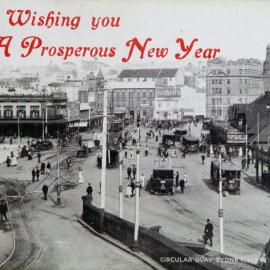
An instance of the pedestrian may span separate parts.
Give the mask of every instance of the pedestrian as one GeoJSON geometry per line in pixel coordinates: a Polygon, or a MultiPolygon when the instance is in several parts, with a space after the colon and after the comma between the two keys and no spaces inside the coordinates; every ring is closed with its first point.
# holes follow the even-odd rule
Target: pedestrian
{"type": "Polygon", "coordinates": [[[246,165],[246,162],[245,158],[242,158],[241,164],[242,166],[242,170],[244,170],[246,165]]]}
{"type": "Polygon", "coordinates": [[[7,167],[10,167],[11,160],[10,160],[9,156],[7,156],[6,163],[7,167]]]}
{"type": "Polygon", "coordinates": [[[10,145],[12,145],[13,140],[11,136],[10,141],[10,145]]]}
{"type": "Polygon", "coordinates": [[[69,156],[68,155],[67,161],[66,159],[68,170],[70,168],[71,164],[71,160],[69,156]]]}
{"type": "Polygon", "coordinates": [[[36,167],[36,169],[35,173],[37,181],[39,181],[40,171],[38,167],[36,167]]]}
{"type": "Polygon", "coordinates": [[[182,154],[182,158],[185,158],[186,154],[186,150],[184,149],[183,148],[182,154]]]}
{"type": "Polygon", "coordinates": [[[132,180],[130,185],[131,187],[131,197],[133,197],[135,189],[135,184],[133,180],[132,180]]]}
{"type": "Polygon", "coordinates": [[[42,188],[42,191],[44,196],[44,200],[47,200],[48,187],[45,183],[42,188]]]}
{"type": "Polygon", "coordinates": [[[205,154],[203,152],[201,157],[202,161],[202,165],[204,165],[205,158],[205,154]]]}
{"type": "Polygon", "coordinates": [[[145,156],[148,156],[148,145],[146,143],[145,150],[145,156]]]}
{"type": "Polygon", "coordinates": [[[131,174],[132,170],[130,166],[127,168],[127,171],[128,179],[131,179],[131,174]]]}
{"type": "Polygon", "coordinates": [[[50,174],[51,166],[50,162],[48,162],[46,168],[47,175],[48,174],[50,174]]]}
{"type": "Polygon", "coordinates": [[[37,156],[38,158],[38,163],[42,162],[41,161],[41,153],[39,152],[37,156]]]}
{"type": "Polygon", "coordinates": [[[180,184],[181,193],[184,194],[185,183],[184,178],[181,178],[180,181],[179,185],[180,184]]]}
{"type": "Polygon", "coordinates": [[[132,193],[131,184],[129,184],[126,189],[126,197],[130,198],[132,195],[132,193]]]}
{"type": "Polygon", "coordinates": [[[247,162],[247,169],[249,169],[251,158],[249,154],[248,153],[247,162]]]}
{"type": "Polygon", "coordinates": [[[98,153],[97,160],[97,164],[99,169],[101,169],[102,165],[102,156],[99,154],[98,153]]]}
{"type": "Polygon", "coordinates": [[[41,163],[40,172],[43,176],[45,172],[45,167],[46,167],[44,162],[41,163]]]}
{"type": "Polygon", "coordinates": [[[32,182],[35,182],[35,178],[36,174],[35,169],[33,167],[32,174],[32,182]]]}
{"type": "Polygon", "coordinates": [[[175,182],[175,186],[178,187],[179,185],[179,175],[178,171],[176,171],[175,182]]]}
{"type": "Polygon", "coordinates": [[[79,178],[78,182],[81,184],[84,183],[83,169],[80,167],[79,166],[79,170],[78,174],[79,178]]]}
{"type": "Polygon", "coordinates": [[[90,182],[89,184],[88,182],[88,186],[86,190],[88,196],[92,196],[93,189],[90,182]]]}
{"type": "Polygon", "coordinates": [[[136,166],[134,164],[132,169],[133,179],[135,179],[136,175],[136,166]]]}
{"type": "Polygon", "coordinates": [[[207,243],[207,241],[210,240],[210,246],[212,246],[213,230],[213,226],[211,222],[210,223],[210,219],[207,219],[207,224],[205,225],[204,236],[204,240],[206,245],[207,243]]]}
{"type": "Polygon", "coordinates": [[[126,147],[124,152],[125,158],[127,158],[127,153],[128,155],[126,147]]]}
{"type": "Polygon", "coordinates": [[[130,158],[131,159],[133,159],[133,152],[131,148],[130,150],[130,154],[129,152],[130,158]]]}
{"type": "Polygon", "coordinates": [[[145,177],[143,173],[142,172],[140,179],[140,187],[143,188],[144,188],[145,184],[145,177]]]}
{"type": "Polygon", "coordinates": [[[6,216],[8,209],[7,205],[4,199],[2,199],[0,205],[0,209],[1,221],[2,221],[4,216],[5,220],[8,220],[7,215],[6,216]]]}

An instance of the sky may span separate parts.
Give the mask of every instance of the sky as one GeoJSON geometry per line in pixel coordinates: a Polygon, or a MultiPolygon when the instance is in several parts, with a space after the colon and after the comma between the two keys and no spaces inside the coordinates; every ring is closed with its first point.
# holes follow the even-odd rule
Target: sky
{"type": "MultiPolygon", "coordinates": [[[[220,48],[220,56],[234,60],[240,58],[257,58],[264,61],[266,44],[270,43],[270,1],[207,1],[147,0],[132,1],[124,0],[28,0],[12,0],[6,1],[0,0],[0,21],[1,37],[9,35],[13,36],[10,48],[11,57],[4,57],[3,48],[0,48],[0,63],[15,65],[39,65],[52,63],[60,63],[64,60],[60,57],[40,56],[41,49],[36,49],[28,58],[21,58],[20,54],[25,52],[21,47],[21,40],[28,36],[39,36],[42,40],[42,46],[56,47],[63,46],[116,47],[116,56],[112,58],[100,58],[104,62],[110,64],[122,64],[121,59],[127,56],[128,50],[125,43],[136,36],[140,42],[144,42],[149,36],[152,40],[147,48],[168,47],[168,54],[165,59],[151,58],[146,57],[140,60],[138,52],[132,55],[131,61],[142,63],[151,61],[159,63],[163,61],[171,61],[179,64],[183,61],[174,59],[174,54],[181,51],[175,40],[181,36],[188,44],[196,37],[198,40],[191,52],[185,59],[192,62],[203,60],[194,58],[195,50],[199,48],[220,48]],[[9,9],[29,9],[33,12],[37,12],[37,16],[47,16],[49,11],[60,12],[64,16],[81,16],[80,25],[76,30],[72,30],[68,27],[53,27],[48,29],[44,26],[32,26],[28,24],[22,27],[12,26],[8,23],[8,16],[6,12],[9,9]],[[120,17],[120,24],[119,28],[101,27],[95,30],[91,29],[91,17],[107,17],[120,17]]],[[[72,57],[66,60],[70,61],[93,60],[90,56],[81,58],[72,57]]]]}

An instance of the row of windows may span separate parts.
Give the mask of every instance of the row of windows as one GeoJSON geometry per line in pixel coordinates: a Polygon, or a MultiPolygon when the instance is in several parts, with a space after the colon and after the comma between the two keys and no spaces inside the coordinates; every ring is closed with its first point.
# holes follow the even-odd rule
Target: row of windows
{"type": "MultiPolygon", "coordinates": [[[[231,103],[231,102],[230,98],[226,98],[228,99],[224,100],[224,104],[222,98],[212,98],[212,106],[222,105],[223,104],[230,105],[231,103]]],[[[238,103],[242,104],[243,103],[248,103],[248,98],[238,98],[238,103]]]]}
{"type": "MultiPolygon", "coordinates": [[[[142,81],[144,82],[148,82],[150,81],[155,82],[156,80],[156,78],[123,78],[125,79],[121,78],[118,80],[122,82],[123,81],[133,82],[131,81],[136,80],[138,82],[142,81]]],[[[167,77],[169,78],[162,78],[166,84],[169,80],[171,82],[173,78],[171,77],[167,77]]]]}
{"type": "MultiPolygon", "coordinates": [[[[126,93],[124,92],[122,92],[122,96],[120,92],[116,92],[116,99],[120,99],[121,95],[122,97],[122,99],[126,99],[126,93]]],[[[147,92],[143,92],[142,94],[142,98],[147,98],[147,92]]],[[[153,92],[149,92],[149,97],[150,99],[153,98],[153,92]]],[[[137,96],[136,94],[137,99],[140,98],[141,98],[141,96],[140,92],[137,92],[137,96]]],[[[133,93],[131,92],[129,92],[129,97],[130,99],[133,98],[133,93]]]]}
{"type": "MultiPolygon", "coordinates": [[[[239,75],[245,75],[243,74],[247,75],[254,74],[259,74],[259,71],[258,70],[248,69],[239,69],[238,72],[239,75]]],[[[212,73],[216,75],[217,74],[222,71],[219,69],[216,70],[212,70],[212,73]]],[[[226,72],[229,76],[231,74],[231,70],[229,69],[227,69],[226,72]]],[[[233,73],[235,73],[234,71],[233,73]]]]}

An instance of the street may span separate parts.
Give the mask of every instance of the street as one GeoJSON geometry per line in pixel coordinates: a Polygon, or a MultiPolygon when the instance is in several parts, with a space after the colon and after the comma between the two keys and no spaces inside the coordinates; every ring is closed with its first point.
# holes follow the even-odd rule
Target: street
{"type": "MultiPolygon", "coordinates": [[[[72,147],[62,149],[60,156],[61,179],[64,190],[61,194],[64,207],[55,207],[56,195],[53,185],[56,174],[56,160],[55,149],[43,154],[42,160],[50,160],[53,166],[52,176],[43,176],[40,183],[30,183],[31,176],[31,170],[37,161],[19,160],[19,166],[15,168],[8,168],[1,164],[1,179],[10,179],[21,185],[28,185],[25,191],[24,201],[28,211],[28,219],[38,235],[42,251],[37,258],[33,257],[34,261],[29,269],[76,269],[80,262],[80,269],[106,269],[109,265],[111,269],[124,269],[126,260],[132,265],[132,269],[146,269],[142,262],[95,237],[75,221],[80,217],[82,210],[82,203],[81,196],[85,194],[89,181],[93,187],[94,205],[100,207],[100,199],[99,186],[101,170],[96,167],[96,153],[89,154],[88,158],[75,158],[76,147],[73,143],[72,147]],[[43,183],[50,185],[48,201],[42,200],[41,188],[43,183]],[[78,167],[82,167],[85,180],[84,184],[78,184],[78,167]],[[68,155],[72,158],[72,166],[68,170],[65,160],[68,155]]],[[[206,158],[206,163],[202,165],[200,154],[187,154],[186,159],[180,158],[180,152],[177,152],[178,158],[171,158],[175,168],[181,176],[185,169],[188,177],[188,182],[183,195],[176,191],[174,195],[152,195],[145,190],[141,190],[140,203],[140,226],[151,227],[157,225],[161,226],[161,233],[177,241],[203,243],[202,237],[207,217],[213,222],[214,230],[213,247],[206,246],[211,250],[219,252],[218,188],[210,181],[210,158],[206,158]]],[[[241,195],[231,195],[223,197],[224,215],[224,253],[256,264],[264,244],[268,239],[270,214],[268,210],[269,194],[245,181],[246,175],[242,174],[241,195]]],[[[119,216],[119,168],[106,170],[106,210],[119,216]]],[[[152,139],[148,141],[149,149],[149,155],[145,158],[144,153],[145,142],[141,143],[140,166],[140,174],[144,173],[147,181],[152,173],[154,161],[158,159],[157,154],[157,143],[152,139]]],[[[135,198],[123,198],[124,218],[134,222],[135,212],[135,198]]],[[[123,174],[124,178],[123,189],[124,195],[128,184],[126,171],[128,164],[135,164],[136,160],[124,159],[123,174]]],[[[198,135],[199,129],[193,127],[191,133],[198,135]]],[[[141,133],[144,142],[146,129],[142,128],[141,133]]]]}

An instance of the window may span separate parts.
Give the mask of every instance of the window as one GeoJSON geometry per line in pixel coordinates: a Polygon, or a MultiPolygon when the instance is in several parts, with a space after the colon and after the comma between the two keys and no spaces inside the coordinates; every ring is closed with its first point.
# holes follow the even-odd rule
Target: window
{"type": "Polygon", "coordinates": [[[153,93],[151,91],[149,94],[150,99],[154,98],[153,97],[153,93]]]}
{"type": "Polygon", "coordinates": [[[143,98],[146,98],[146,92],[143,92],[143,98]]]}
{"type": "Polygon", "coordinates": [[[222,94],[222,88],[218,88],[218,94],[222,94]]]}
{"type": "Polygon", "coordinates": [[[79,91],[78,96],[79,102],[82,103],[88,103],[88,92],[86,91],[79,91]]]}
{"type": "Polygon", "coordinates": [[[172,77],[170,77],[169,79],[170,83],[172,81],[172,77]]]}
{"type": "Polygon", "coordinates": [[[227,98],[227,105],[230,105],[230,98],[227,98]]]}
{"type": "Polygon", "coordinates": [[[213,84],[215,84],[215,80],[213,78],[212,83],[213,84]]]}
{"type": "Polygon", "coordinates": [[[17,117],[24,118],[26,117],[26,106],[17,106],[17,114],[16,112],[17,117]]]}
{"type": "Polygon", "coordinates": [[[12,118],[13,116],[13,110],[12,106],[4,106],[4,117],[7,118],[12,118]]]}
{"type": "Polygon", "coordinates": [[[30,106],[30,118],[34,118],[35,119],[39,118],[39,106],[30,106]]]}
{"type": "Polygon", "coordinates": [[[239,69],[239,73],[241,76],[242,72],[242,69],[239,69]]]}
{"type": "Polygon", "coordinates": [[[214,107],[215,103],[215,98],[212,98],[212,104],[214,107]]]}
{"type": "Polygon", "coordinates": [[[240,84],[242,84],[242,79],[240,79],[240,84]]]}
{"type": "Polygon", "coordinates": [[[219,80],[219,85],[223,84],[222,83],[222,80],[220,78],[219,80]]]}
{"type": "Polygon", "coordinates": [[[146,117],[147,115],[147,111],[145,110],[143,110],[143,116],[146,117]]]}
{"type": "Polygon", "coordinates": [[[239,103],[242,104],[242,98],[239,98],[239,103]]]}
{"type": "Polygon", "coordinates": [[[230,94],[231,90],[230,92],[230,87],[228,87],[227,90],[227,94],[230,94]]]}
{"type": "Polygon", "coordinates": [[[221,116],[222,114],[222,109],[218,109],[218,115],[221,116]]]}
{"type": "Polygon", "coordinates": [[[125,97],[125,92],[123,92],[122,95],[122,99],[125,100],[126,96],[125,97]]]}
{"type": "Polygon", "coordinates": [[[227,69],[227,74],[230,74],[230,69],[227,69]]]}
{"type": "Polygon", "coordinates": [[[222,98],[219,98],[218,100],[218,104],[221,105],[222,103],[222,98]]]}
{"type": "Polygon", "coordinates": [[[228,79],[227,82],[227,84],[230,84],[230,79],[228,79]]]}
{"type": "Polygon", "coordinates": [[[240,87],[239,92],[241,95],[242,93],[242,89],[240,87]]]}
{"type": "Polygon", "coordinates": [[[118,92],[116,92],[116,98],[118,102],[120,98],[120,93],[118,92]]]}
{"type": "Polygon", "coordinates": [[[128,78],[128,82],[131,82],[131,78],[128,78]]]}
{"type": "Polygon", "coordinates": [[[245,78],[245,84],[249,83],[248,82],[247,78],[246,80],[245,78]]]}

